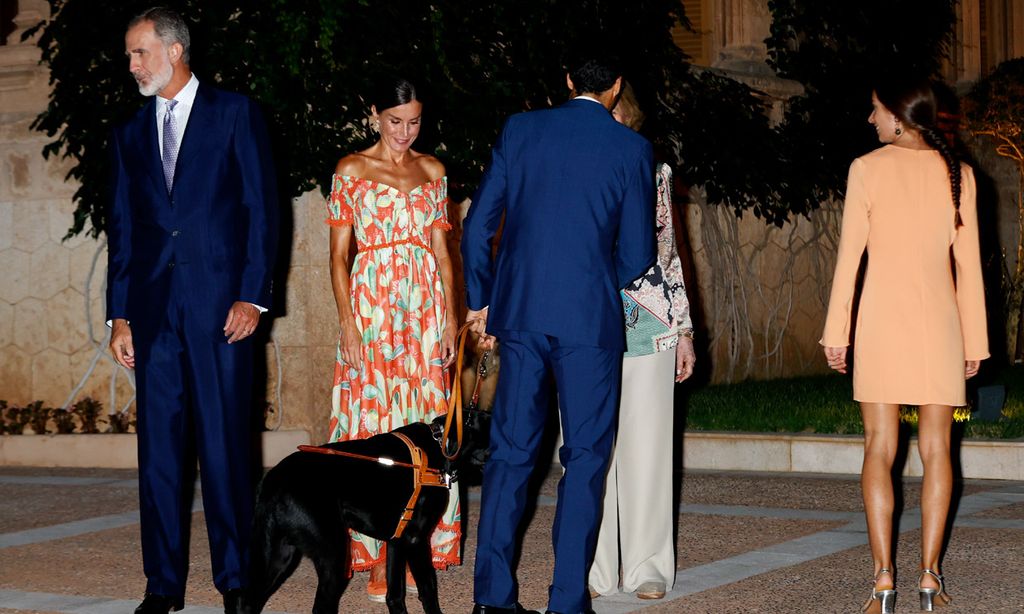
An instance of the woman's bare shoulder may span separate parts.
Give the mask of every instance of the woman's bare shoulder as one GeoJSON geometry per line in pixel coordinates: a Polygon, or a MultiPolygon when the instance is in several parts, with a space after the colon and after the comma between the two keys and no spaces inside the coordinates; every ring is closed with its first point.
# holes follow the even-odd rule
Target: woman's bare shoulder
{"type": "Polygon", "coordinates": [[[366,168],[368,159],[365,152],[356,152],[347,155],[341,158],[336,165],[334,174],[361,177],[366,168]]]}
{"type": "Polygon", "coordinates": [[[432,155],[415,152],[410,152],[415,154],[414,160],[421,172],[427,176],[428,180],[433,181],[445,176],[446,172],[445,168],[442,162],[432,155]]]}

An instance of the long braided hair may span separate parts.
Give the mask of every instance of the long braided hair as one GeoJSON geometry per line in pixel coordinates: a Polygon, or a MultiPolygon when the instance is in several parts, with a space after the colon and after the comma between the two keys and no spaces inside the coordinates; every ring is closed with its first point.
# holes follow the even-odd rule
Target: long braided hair
{"type": "Polygon", "coordinates": [[[875,94],[883,106],[891,112],[902,123],[919,132],[927,145],[939,152],[946,163],[948,170],[955,213],[955,225],[958,229],[963,225],[959,210],[961,197],[961,168],[960,161],[955,150],[946,139],[938,124],[938,103],[933,84],[927,80],[891,80],[880,84],[875,89],[875,94]]]}

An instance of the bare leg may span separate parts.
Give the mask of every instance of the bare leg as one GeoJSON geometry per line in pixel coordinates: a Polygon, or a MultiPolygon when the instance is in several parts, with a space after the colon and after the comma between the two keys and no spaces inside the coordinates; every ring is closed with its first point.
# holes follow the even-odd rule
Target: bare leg
{"type": "MultiPolygon", "coordinates": [[[[893,570],[891,546],[894,504],[894,493],[891,473],[897,449],[899,428],[898,405],[875,403],[860,403],[865,432],[865,443],[861,482],[869,539],[874,565],[875,577],[883,569],[893,570]]],[[[891,572],[876,578],[875,590],[893,589],[894,580],[891,572]]]]}
{"type": "MultiPolygon", "coordinates": [[[[952,491],[952,473],[950,449],[950,436],[953,410],[950,406],[926,405],[919,408],[918,447],[924,470],[921,498],[922,540],[921,564],[923,569],[930,569],[938,574],[941,552],[952,491]]],[[[923,588],[939,588],[939,582],[927,573],[920,581],[923,588]]]]}

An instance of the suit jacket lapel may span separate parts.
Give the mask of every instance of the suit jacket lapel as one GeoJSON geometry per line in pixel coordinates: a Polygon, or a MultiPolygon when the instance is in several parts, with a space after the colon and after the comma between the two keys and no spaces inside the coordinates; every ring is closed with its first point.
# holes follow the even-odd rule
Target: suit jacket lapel
{"type": "Polygon", "coordinates": [[[176,162],[175,175],[175,185],[185,174],[188,168],[200,154],[204,143],[210,135],[214,133],[217,128],[214,121],[213,107],[214,103],[213,96],[209,88],[200,83],[193,104],[185,130],[180,143],[176,162]]]}
{"type": "Polygon", "coordinates": [[[166,182],[164,175],[156,122],[156,108],[155,99],[151,99],[144,109],[141,115],[142,126],[140,132],[143,155],[149,173],[157,191],[167,195],[166,182]]]}

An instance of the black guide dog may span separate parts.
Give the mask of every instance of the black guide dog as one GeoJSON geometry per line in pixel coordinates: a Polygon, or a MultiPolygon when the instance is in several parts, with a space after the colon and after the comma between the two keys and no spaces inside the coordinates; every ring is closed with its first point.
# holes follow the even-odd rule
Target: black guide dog
{"type": "MultiPolygon", "coordinates": [[[[304,555],[312,560],[319,580],[312,612],[316,614],[337,614],[342,593],[348,582],[349,528],[387,543],[387,604],[390,614],[405,613],[406,565],[415,580],[425,614],[441,614],[438,598],[436,574],[432,564],[430,538],[448,503],[449,488],[423,485],[412,507],[412,513],[399,538],[393,536],[414,490],[414,468],[390,466],[362,458],[301,451],[288,456],[266,474],[258,490],[250,555],[249,587],[241,610],[242,614],[259,614],[269,599],[295,570],[304,555]]],[[[414,423],[395,430],[421,449],[430,468],[452,475],[462,466],[482,465],[488,454],[490,413],[464,408],[462,449],[454,466],[444,457],[441,445],[444,415],[429,423],[414,423]]],[[[410,463],[411,451],[401,439],[390,433],[363,439],[330,444],[321,447],[374,458],[385,458],[401,463],[410,463]]]]}

